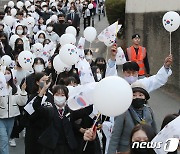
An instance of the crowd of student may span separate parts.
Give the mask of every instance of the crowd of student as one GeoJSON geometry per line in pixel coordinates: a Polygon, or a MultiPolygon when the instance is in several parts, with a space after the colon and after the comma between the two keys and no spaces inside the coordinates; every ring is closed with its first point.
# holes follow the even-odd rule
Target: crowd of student
{"type": "MultiPolygon", "coordinates": [[[[152,110],[148,103],[150,97],[149,92],[156,90],[165,84],[172,72],[170,68],[173,60],[171,54],[166,58],[163,65],[157,73],[158,74],[146,78],[144,74],[139,74],[141,67],[137,61],[132,60],[123,64],[123,77],[131,85],[133,92],[133,99],[130,108],[123,114],[116,117],[107,117],[103,115],[99,118],[96,127],[92,128],[97,115],[92,116],[95,109],[93,105],[74,111],[69,108],[67,102],[70,95],[68,87],[78,87],[82,82],[78,70],[74,65],[70,71],[65,71],[59,74],[55,70],[53,64],[53,59],[59,52],[61,46],[59,42],[61,35],[65,33],[65,29],[70,25],[75,26],[78,35],[80,28],[80,18],[84,17],[84,28],[90,25],[91,15],[96,13],[96,8],[103,6],[103,1],[77,1],[73,2],[56,0],[52,1],[31,0],[20,8],[17,2],[14,6],[11,0],[4,9],[4,12],[0,12],[0,59],[5,55],[9,55],[13,61],[8,67],[0,66],[1,70],[0,88],[1,92],[0,99],[0,154],[9,154],[9,141],[11,146],[16,146],[15,138],[19,138],[19,133],[24,130],[25,134],[25,154],[83,154],[99,154],[106,153],[110,154],[123,153],[137,154],[142,153],[150,154],[154,152],[152,149],[144,149],[130,148],[133,142],[151,141],[157,133],[156,123],[154,119],[154,115],[152,110]],[[24,70],[18,62],[18,54],[25,50],[34,52],[33,44],[40,43],[43,47],[41,57],[39,54],[34,60],[31,71],[24,70]],[[103,132],[102,125],[105,121],[111,123],[113,128],[111,131],[112,136],[107,138],[107,134],[103,132]],[[17,12],[11,25],[7,24],[6,16],[11,16],[14,8],[17,12]],[[25,19],[30,16],[35,19],[35,25],[30,29],[25,19]],[[28,104],[32,107],[32,113],[28,112],[24,107],[28,104]],[[93,3],[93,10],[88,8],[88,3],[93,3]],[[52,18],[52,15],[57,15],[57,21],[52,18]],[[7,93],[2,93],[2,87],[7,93]],[[2,78],[4,78],[5,85],[4,87],[2,78]],[[109,145],[105,142],[110,139],[109,145]],[[89,142],[84,149],[87,140],[89,142]]],[[[94,62],[93,52],[89,49],[84,49],[85,58],[90,66],[93,75],[92,77],[95,82],[98,82],[107,76],[117,75],[116,59],[117,49],[117,43],[111,47],[111,58],[107,61],[102,57],[97,57],[94,62]]],[[[166,117],[162,124],[162,128],[169,122],[177,117],[178,113],[166,117]]],[[[134,35],[131,39],[136,39],[141,36],[134,35]]],[[[130,60],[130,56],[126,53],[127,60],[130,60]]],[[[134,48],[139,48],[137,44],[134,48]]],[[[149,74],[149,70],[145,73],[149,74]]]]}

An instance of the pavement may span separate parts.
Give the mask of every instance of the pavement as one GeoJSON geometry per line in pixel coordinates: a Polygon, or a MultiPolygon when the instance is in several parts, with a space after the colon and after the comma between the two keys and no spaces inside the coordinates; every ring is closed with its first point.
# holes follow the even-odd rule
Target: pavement
{"type": "MultiPolygon", "coordinates": [[[[170,93],[165,92],[161,89],[155,91],[150,94],[151,98],[150,99],[149,104],[152,108],[154,112],[155,118],[157,125],[159,131],[161,125],[164,118],[167,114],[177,113],[179,111],[180,107],[180,98],[179,96],[175,97],[170,93]]],[[[103,43],[98,41],[99,40],[95,40],[92,44],[91,47],[92,48],[94,57],[96,57],[101,56],[106,57],[107,49],[103,43]]],[[[10,147],[10,154],[24,154],[24,138],[22,137],[18,138],[20,139],[16,139],[17,145],[16,147],[10,147]]],[[[107,18],[102,16],[101,19],[101,21],[98,21],[98,16],[95,16],[95,27],[98,33],[99,34],[104,28],[108,26],[107,18]]],[[[80,36],[82,36],[83,32],[83,25],[81,24],[82,25],[81,27],[80,36]]],[[[89,48],[90,44],[87,41],[86,45],[86,48],[89,48]]],[[[119,68],[119,72],[120,74],[121,67],[119,68]]],[[[78,36],[77,40],[79,38],[78,36]]]]}

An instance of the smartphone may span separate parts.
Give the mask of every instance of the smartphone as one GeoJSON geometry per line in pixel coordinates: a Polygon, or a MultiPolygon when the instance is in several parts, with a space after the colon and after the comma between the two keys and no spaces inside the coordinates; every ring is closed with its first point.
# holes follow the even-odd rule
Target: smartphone
{"type": "Polygon", "coordinates": [[[48,80],[46,81],[46,85],[47,84],[52,81],[52,73],[50,73],[49,77],[48,75],[48,80]]]}

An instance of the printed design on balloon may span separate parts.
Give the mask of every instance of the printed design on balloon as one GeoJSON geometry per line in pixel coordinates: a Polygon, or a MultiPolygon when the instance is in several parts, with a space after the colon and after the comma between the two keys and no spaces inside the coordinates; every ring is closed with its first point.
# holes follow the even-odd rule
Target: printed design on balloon
{"type": "MultiPolygon", "coordinates": [[[[82,107],[87,106],[87,104],[85,100],[84,101],[83,97],[79,96],[75,97],[74,98],[78,105],[80,105],[82,107]]],[[[82,93],[79,94],[82,95],[82,93]]]]}
{"type": "Polygon", "coordinates": [[[165,25],[169,25],[169,23],[172,27],[173,26],[173,22],[172,24],[173,20],[173,19],[168,20],[170,19],[164,19],[165,25]]]}
{"type": "Polygon", "coordinates": [[[24,57],[24,63],[32,63],[32,59],[33,61],[32,57],[30,58],[28,58],[24,57]]]}
{"type": "Polygon", "coordinates": [[[74,53],[78,54],[77,53],[75,50],[76,49],[68,49],[69,52],[70,50],[69,54],[72,55],[74,53]]]}

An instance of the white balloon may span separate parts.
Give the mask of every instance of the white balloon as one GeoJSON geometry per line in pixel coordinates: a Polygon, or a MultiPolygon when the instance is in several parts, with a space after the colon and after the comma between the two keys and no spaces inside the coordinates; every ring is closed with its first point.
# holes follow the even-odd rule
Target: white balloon
{"type": "Polygon", "coordinates": [[[6,9],[7,5],[3,5],[5,6],[2,8],[6,9]]]}
{"type": "Polygon", "coordinates": [[[53,66],[55,70],[56,70],[58,74],[65,71],[70,70],[72,67],[68,65],[67,65],[64,63],[62,61],[59,56],[60,55],[58,55],[54,57],[53,62],[53,66]]]}
{"type": "Polygon", "coordinates": [[[17,8],[21,9],[24,5],[25,4],[21,1],[18,1],[16,4],[17,8]]]}
{"type": "Polygon", "coordinates": [[[52,20],[50,18],[46,20],[46,24],[47,26],[50,22],[51,23],[52,20]]]}
{"type": "Polygon", "coordinates": [[[68,34],[70,33],[66,34],[63,34],[60,38],[60,42],[61,46],[65,45],[66,44],[73,44],[73,45],[76,43],[76,39],[74,35],[72,34],[68,34]]]}
{"type": "Polygon", "coordinates": [[[15,21],[14,17],[10,16],[5,16],[4,19],[4,23],[8,25],[10,27],[12,27],[15,21]]]}
{"type": "Polygon", "coordinates": [[[0,63],[3,65],[8,67],[12,62],[12,60],[10,56],[6,55],[5,55],[0,59],[0,63]]]}
{"type": "Polygon", "coordinates": [[[14,16],[17,14],[17,10],[14,8],[12,8],[11,11],[11,15],[14,16]]]}
{"type": "Polygon", "coordinates": [[[178,13],[173,11],[170,11],[168,12],[164,15],[162,20],[163,24],[164,27],[167,31],[172,32],[178,29],[178,28],[180,24],[179,19],[180,17],[178,13]]]}
{"type": "Polygon", "coordinates": [[[35,10],[35,6],[33,4],[31,7],[31,11],[34,12],[35,10]]]}
{"type": "Polygon", "coordinates": [[[8,4],[9,7],[13,8],[14,6],[14,2],[13,1],[9,1],[8,4]]]}
{"type": "Polygon", "coordinates": [[[91,2],[88,6],[88,9],[93,9],[93,7],[94,7],[92,3],[91,2]]]}
{"type": "Polygon", "coordinates": [[[26,8],[28,8],[30,5],[31,7],[31,5],[30,1],[25,1],[25,3],[24,3],[26,8]]]}
{"type": "Polygon", "coordinates": [[[62,46],[59,52],[60,59],[66,64],[70,66],[76,64],[79,60],[79,54],[78,54],[76,46],[71,44],[66,44],[62,46]]]}
{"type": "Polygon", "coordinates": [[[87,27],[84,31],[84,36],[86,40],[92,43],[96,38],[97,34],[97,32],[95,28],[93,27],[87,27]]]}
{"type": "Polygon", "coordinates": [[[115,76],[110,76],[112,77],[107,77],[101,80],[97,85],[94,90],[93,97],[95,106],[99,112],[107,116],[117,116],[124,113],[129,107],[131,104],[133,96],[132,89],[131,87],[123,78],[115,76]]]}
{"type": "Polygon", "coordinates": [[[66,35],[68,33],[73,34],[76,38],[77,32],[76,28],[72,27],[74,26],[68,26],[65,31],[66,35]]]}
{"type": "Polygon", "coordinates": [[[26,17],[25,24],[28,28],[33,28],[35,24],[35,19],[32,17],[28,17],[27,19],[26,17]]]}
{"type": "Polygon", "coordinates": [[[119,47],[117,48],[116,61],[117,66],[118,65],[122,65],[126,62],[126,58],[125,57],[124,52],[121,47],[119,47]]]}
{"type": "Polygon", "coordinates": [[[42,52],[43,52],[43,45],[40,43],[36,43],[32,46],[31,50],[33,54],[34,53],[36,55],[37,55],[42,52]]]}
{"type": "Polygon", "coordinates": [[[52,15],[51,17],[51,21],[57,22],[58,20],[58,19],[57,15],[52,15]]]}
{"type": "Polygon", "coordinates": [[[15,42],[17,38],[21,38],[17,35],[15,34],[11,36],[9,42],[9,43],[13,50],[14,50],[15,42]]]}
{"type": "Polygon", "coordinates": [[[23,51],[19,54],[18,59],[18,61],[21,67],[26,70],[31,70],[32,68],[32,66],[34,62],[34,55],[29,51],[23,51]]]}

